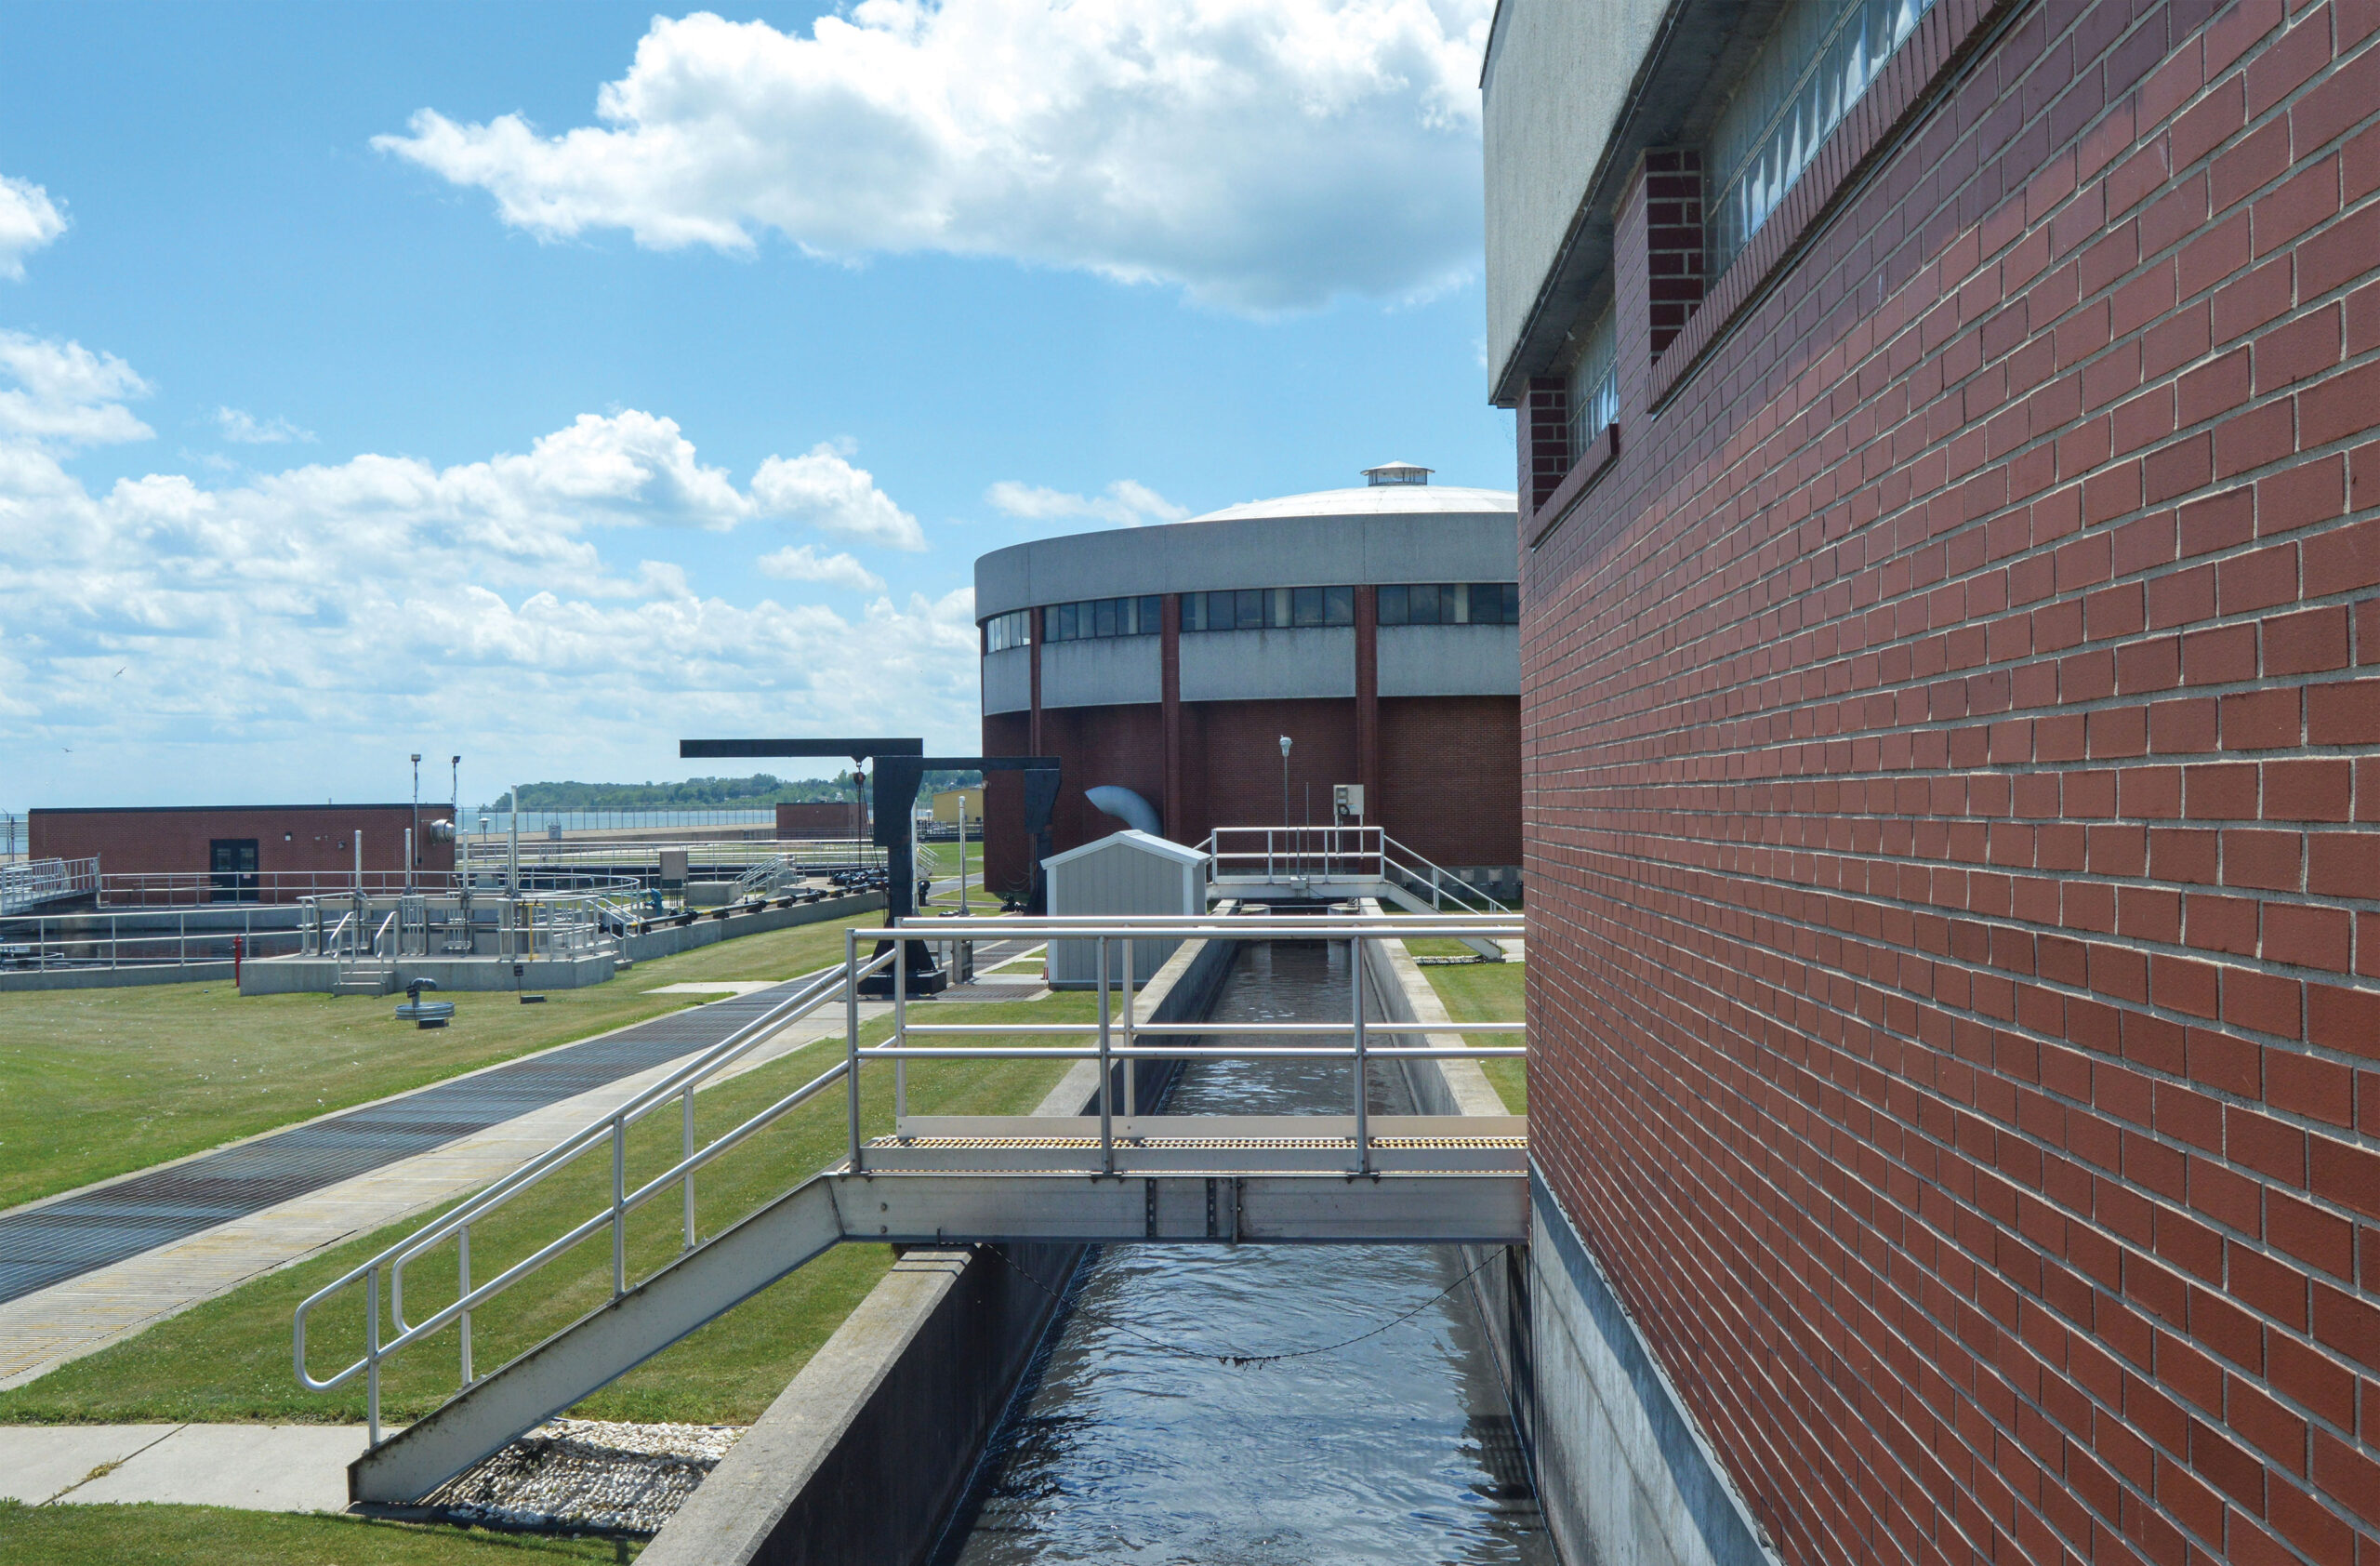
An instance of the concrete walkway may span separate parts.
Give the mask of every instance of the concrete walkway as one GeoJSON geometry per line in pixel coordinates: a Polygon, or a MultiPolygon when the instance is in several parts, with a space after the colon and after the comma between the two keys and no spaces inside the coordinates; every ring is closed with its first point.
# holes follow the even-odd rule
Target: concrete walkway
{"type": "MultiPolygon", "coordinates": [[[[258,1277],[475,1190],[616,1108],[683,1063],[680,1057],[438,1147],[0,1304],[0,1388],[18,1386],[258,1277]]],[[[843,1030],[844,1008],[831,1004],[778,1032],[714,1083],[767,1063],[843,1030]]],[[[889,1014],[889,1004],[871,1002],[861,1006],[863,1021],[889,1014]]]]}
{"type": "Polygon", "coordinates": [[[31,1505],[153,1502],[283,1511],[343,1511],[348,1506],[347,1466],[365,1447],[365,1431],[360,1427],[156,1424],[87,1427],[0,1427],[0,1497],[31,1505]]]}

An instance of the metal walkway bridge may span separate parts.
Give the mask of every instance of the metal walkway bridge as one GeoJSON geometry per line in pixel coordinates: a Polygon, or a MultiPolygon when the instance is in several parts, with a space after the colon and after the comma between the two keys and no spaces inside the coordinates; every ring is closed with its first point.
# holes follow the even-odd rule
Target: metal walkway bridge
{"type": "MultiPolygon", "coordinates": [[[[1199,846],[1209,856],[1210,884],[1216,895],[1249,901],[1348,902],[1371,897],[1418,915],[1443,917],[1449,913],[1492,920],[1512,918],[1494,899],[1387,835],[1383,828],[1364,826],[1289,827],[1217,827],[1199,846]]],[[[1506,953],[1494,937],[1474,934],[1458,937],[1481,957],[1501,962],[1506,953]]]]}
{"type": "MultiPolygon", "coordinates": [[[[1527,1239],[1527,1126],[1519,1117],[1372,1116],[1362,1090],[1368,1064],[1520,1056],[1521,1046],[1441,1043],[1447,1025],[1368,1020],[1359,981],[1345,1021],[1156,1022],[1137,1017],[1133,991],[1107,986],[1109,942],[1130,973],[1132,940],[1345,940],[1361,975],[1366,943],[1425,936],[1493,940],[1519,934],[1510,918],[1318,919],[1263,915],[1230,918],[915,920],[891,930],[853,932],[843,971],[803,985],[714,1049],[306,1300],[296,1311],[293,1349],[298,1379],[319,1391],[364,1376],[371,1446],[350,1471],[357,1501],[410,1502],[840,1242],[1499,1243],[1527,1239]],[[1020,936],[1099,942],[1101,981],[1095,1022],[946,1023],[906,996],[897,958],[904,942],[1020,936]],[[1270,1117],[1130,1115],[1139,1064],[1215,1058],[1346,1059],[1355,1087],[1347,1115],[1270,1117]],[[844,1156],[707,1238],[697,1237],[696,1174],[837,1085],[845,1100],[844,1156]],[[906,1113],[907,1070],[927,1062],[996,1059],[1085,1062],[1090,1112],[1077,1116],[933,1117],[906,1113]],[[696,1146],[694,1095],[775,1029],[838,1001],[846,1008],[843,1059],[706,1145],[696,1146]],[[473,1367],[472,1313],[583,1245],[609,1252],[611,1300],[486,1375],[473,1367]],[[471,1235],[514,1199],[583,1158],[610,1165],[610,1200],[515,1260],[472,1262],[471,1235]],[[378,1390],[388,1360],[435,1336],[459,1350],[458,1390],[443,1407],[384,1440],[378,1390]],[[309,1319],[333,1304],[364,1309],[362,1357],[319,1378],[307,1364],[309,1319]],[[628,1225],[647,1207],[672,1217],[682,1240],[673,1258],[632,1280],[628,1225]],[[629,1130],[651,1116],[675,1145],[677,1160],[638,1183],[628,1179],[629,1130]],[[857,1001],[862,981],[889,967],[895,978],[889,1038],[864,1042],[857,1001]],[[894,1131],[863,1135],[861,1081],[868,1067],[890,1068],[894,1131]],[[435,1260],[440,1285],[406,1277],[435,1260]],[[859,941],[888,943],[871,961],[859,941]]],[[[1521,1023],[1464,1023],[1462,1033],[1518,1033],[1521,1023]]]]}

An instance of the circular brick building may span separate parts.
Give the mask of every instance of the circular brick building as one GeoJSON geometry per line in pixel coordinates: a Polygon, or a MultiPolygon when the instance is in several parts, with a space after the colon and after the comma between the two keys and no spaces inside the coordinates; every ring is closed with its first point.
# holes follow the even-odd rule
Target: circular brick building
{"type": "MultiPolygon", "coordinates": [[[[1064,778],[1052,826],[1058,852],[1137,823],[1101,811],[1086,791],[1121,788],[1144,802],[1167,838],[1196,844],[1216,827],[1332,823],[1335,785],[1362,785],[1366,820],[1433,862],[1480,884],[1517,887],[1520,836],[1515,496],[1510,492],[1430,484],[1429,470],[1400,463],[1367,470],[1368,485],[1234,505],[1180,524],[1084,534],[1011,546],[976,562],[976,600],[982,631],[983,753],[1060,757],[1064,778]],[[1291,739],[1285,804],[1281,737],[1291,739]]],[[[1014,888],[1027,878],[1016,775],[993,775],[986,803],[989,885],[1014,888]]]]}

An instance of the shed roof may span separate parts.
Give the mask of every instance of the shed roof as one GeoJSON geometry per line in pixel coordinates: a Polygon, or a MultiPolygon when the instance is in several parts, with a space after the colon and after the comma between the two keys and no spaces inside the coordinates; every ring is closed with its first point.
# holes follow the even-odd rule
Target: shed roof
{"type": "Polygon", "coordinates": [[[1133,829],[1127,829],[1043,860],[1044,867],[1059,866],[1101,851],[1120,847],[1127,848],[1180,864],[1194,865],[1206,863],[1207,856],[1203,851],[1133,829]]]}

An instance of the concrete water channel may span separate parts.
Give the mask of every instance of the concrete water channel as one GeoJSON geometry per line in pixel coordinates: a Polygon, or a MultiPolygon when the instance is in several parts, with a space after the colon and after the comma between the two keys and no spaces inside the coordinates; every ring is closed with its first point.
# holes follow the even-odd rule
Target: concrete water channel
{"type": "MultiPolygon", "coordinates": [[[[934,1556],[937,1566],[1013,1566],[1050,1561],[1527,1563],[1554,1560],[1466,1273],[1486,1259],[1448,1247],[1365,1245],[1212,1247],[1141,1245],[1098,1250],[1086,1258],[934,1556]]],[[[1243,948],[1208,1015],[1217,1022],[1345,1017],[1352,976],[1345,945],[1276,940],[1243,948]]],[[[1344,1112],[1353,1097],[1348,1061],[1195,1061],[1176,1080],[1165,1109],[1177,1115],[1344,1112]]],[[[1397,1067],[1374,1064],[1368,1090],[1372,1113],[1416,1112],[1397,1067]]]]}

